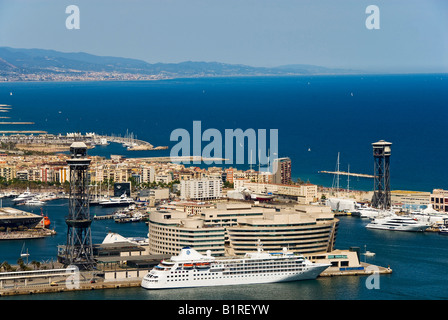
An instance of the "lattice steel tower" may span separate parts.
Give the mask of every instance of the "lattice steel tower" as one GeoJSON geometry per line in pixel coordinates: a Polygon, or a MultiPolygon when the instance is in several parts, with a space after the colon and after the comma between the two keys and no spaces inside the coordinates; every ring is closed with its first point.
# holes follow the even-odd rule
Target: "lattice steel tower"
{"type": "Polygon", "coordinates": [[[67,160],[70,171],[69,215],[66,217],[67,231],[67,242],[65,250],[64,265],[74,265],[81,269],[92,269],[95,263],[93,257],[93,253],[91,235],[91,226],[92,220],[90,217],[89,209],[88,170],[91,160],[87,158],[87,146],[82,142],[74,142],[70,147],[71,158],[67,160]]]}
{"type": "Polygon", "coordinates": [[[389,209],[391,206],[390,179],[390,163],[391,147],[392,143],[381,140],[372,144],[373,148],[374,164],[374,193],[372,199],[372,206],[376,208],[383,209],[389,209]]]}

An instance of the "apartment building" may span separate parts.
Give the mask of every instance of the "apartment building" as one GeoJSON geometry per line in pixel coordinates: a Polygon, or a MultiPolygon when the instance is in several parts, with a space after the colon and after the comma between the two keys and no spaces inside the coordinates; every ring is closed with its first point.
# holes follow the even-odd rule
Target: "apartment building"
{"type": "Polygon", "coordinates": [[[448,211],[448,190],[438,189],[434,189],[430,196],[430,200],[433,208],[438,211],[447,213],[448,211]]]}
{"type": "Polygon", "coordinates": [[[192,200],[208,200],[221,198],[222,194],[222,179],[192,179],[190,180],[182,180],[180,184],[180,198],[183,200],[191,199],[192,200]]]}
{"type": "Polygon", "coordinates": [[[291,159],[287,157],[282,158],[274,159],[273,166],[273,183],[282,184],[288,184],[292,181],[291,176],[291,159]]]}

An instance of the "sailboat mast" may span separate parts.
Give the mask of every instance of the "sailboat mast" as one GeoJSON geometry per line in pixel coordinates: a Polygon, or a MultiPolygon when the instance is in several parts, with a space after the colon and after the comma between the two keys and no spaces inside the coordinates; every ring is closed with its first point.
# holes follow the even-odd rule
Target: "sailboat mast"
{"type": "Polygon", "coordinates": [[[337,196],[339,192],[339,186],[340,188],[339,184],[340,174],[339,176],[340,168],[340,152],[338,152],[337,163],[337,169],[336,184],[337,196]]]}
{"type": "Polygon", "coordinates": [[[350,170],[350,165],[348,165],[348,169],[347,182],[347,193],[348,193],[350,189],[349,184],[350,170]]]}

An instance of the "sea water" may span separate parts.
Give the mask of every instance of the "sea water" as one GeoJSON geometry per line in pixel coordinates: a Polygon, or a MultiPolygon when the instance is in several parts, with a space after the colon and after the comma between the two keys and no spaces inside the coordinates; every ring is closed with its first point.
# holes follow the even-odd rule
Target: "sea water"
{"type": "MultiPolygon", "coordinates": [[[[135,82],[4,83],[0,84],[0,103],[12,105],[11,121],[34,121],[34,125],[14,126],[14,130],[44,130],[54,134],[72,132],[124,135],[128,132],[157,146],[173,146],[175,142],[170,141],[170,132],[181,127],[191,132],[193,121],[201,121],[203,129],[216,128],[222,132],[226,129],[279,129],[279,156],[291,157],[293,178],[331,187],[333,176],[318,174],[320,170],[334,171],[338,152],[341,156],[341,171],[350,165],[350,172],[373,174],[372,143],[382,139],[392,142],[391,171],[391,188],[396,189],[430,191],[434,188],[448,188],[447,153],[447,126],[448,79],[446,75],[359,75],[354,76],[275,77],[187,79],[135,82]]],[[[366,276],[320,278],[316,280],[274,284],[149,291],[139,288],[64,293],[57,295],[57,299],[96,299],[102,300],[125,299],[163,300],[206,299],[261,300],[268,299],[291,300],[347,300],[448,299],[448,279],[444,276],[448,261],[448,238],[435,233],[408,233],[365,229],[366,220],[354,217],[341,217],[335,248],[344,249],[355,246],[377,253],[374,257],[367,257],[367,262],[394,269],[392,274],[380,276],[380,289],[368,289],[366,276]]],[[[42,211],[50,217],[57,236],[24,242],[30,253],[30,260],[50,261],[56,257],[57,245],[66,243],[66,226],[64,221],[68,208],[66,199],[48,202],[42,211]]],[[[146,236],[148,229],[144,223],[117,224],[111,219],[92,223],[93,243],[100,243],[109,231],[117,232],[125,236],[146,236]]],[[[113,153],[129,157],[152,156],[169,156],[169,150],[155,151],[129,151],[116,144],[89,150],[89,154],[109,157],[113,153]]],[[[0,246],[0,261],[16,262],[20,255],[23,241],[1,241],[0,246]]],[[[349,186],[354,189],[372,190],[372,180],[351,178],[349,186]]],[[[19,296],[12,299],[56,299],[54,294],[19,296]]],[[[91,207],[91,214],[108,214],[112,209],[91,207]]],[[[41,209],[27,208],[38,215],[41,209]]]]}
{"type": "MultiPolygon", "coordinates": [[[[340,170],[358,173],[373,174],[372,143],[382,139],[392,143],[391,169],[391,189],[431,191],[435,188],[448,188],[448,173],[446,166],[448,151],[446,147],[448,110],[448,75],[366,75],[332,76],[219,78],[116,82],[29,82],[0,84],[0,103],[12,105],[9,121],[34,121],[34,125],[3,125],[4,130],[42,130],[55,134],[71,132],[110,134],[125,136],[127,132],[156,146],[168,146],[169,150],[151,151],[128,151],[117,144],[88,150],[91,155],[109,156],[111,152],[129,157],[154,156],[170,156],[170,148],[178,142],[169,140],[171,133],[178,128],[185,129],[193,136],[193,121],[201,121],[202,131],[211,128],[218,129],[224,137],[225,129],[278,129],[278,157],[290,157],[292,161],[292,177],[313,183],[331,187],[334,176],[318,172],[336,170],[337,156],[340,152],[340,170]]],[[[350,189],[373,190],[373,179],[350,177],[350,189]]],[[[223,165],[248,169],[250,155],[246,152],[244,164],[223,165]]],[[[345,188],[348,181],[341,177],[340,185],[345,188]]]]}

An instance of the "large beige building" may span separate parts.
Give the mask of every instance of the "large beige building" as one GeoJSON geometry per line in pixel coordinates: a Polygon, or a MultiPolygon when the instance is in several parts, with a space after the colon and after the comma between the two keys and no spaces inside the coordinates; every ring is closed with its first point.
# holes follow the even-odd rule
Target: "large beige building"
{"type": "Polygon", "coordinates": [[[310,183],[299,185],[286,184],[264,183],[260,183],[252,182],[247,179],[235,179],[234,182],[234,188],[246,188],[255,193],[262,193],[264,192],[269,193],[286,198],[292,199],[296,201],[301,204],[309,204],[318,200],[317,185],[311,184],[310,183]]]}
{"type": "Polygon", "coordinates": [[[308,255],[312,254],[328,252],[334,249],[335,238],[337,233],[338,221],[331,212],[330,208],[325,206],[306,206],[300,205],[291,210],[270,211],[264,212],[262,216],[240,218],[237,225],[228,228],[229,240],[230,247],[234,253],[238,255],[246,252],[256,250],[258,239],[262,242],[264,249],[270,251],[281,251],[282,247],[287,247],[290,251],[308,255]]]}
{"type": "Polygon", "coordinates": [[[240,204],[221,204],[213,209],[204,209],[201,214],[192,215],[186,212],[173,210],[161,210],[151,213],[149,223],[149,252],[160,254],[176,254],[183,246],[191,246],[203,254],[209,249],[213,255],[242,255],[249,251],[257,251],[257,244],[259,239],[266,250],[277,252],[281,251],[283,247],[288,247],[291,251],[303,254],[314,254],[323,253],[333,250],[337,231],[338,221],[330,211],[329,207],[298,205],[288,210],[284,209],[253,207],[244,203],[240,204]]]}
{"type": "Polygon", "coordinates": [[[197,216],[190,215],[186,212],[174,210],[159,210],[151,212],[149,223],[149,251],[153,254],[166,254],[177,255],[183,247],[187,246],[192,247],[199,252],[205,254],[209,249],[212,255],[217,256],[223,256],[225,252],[224,244],[225,232],[225,228],[217,226],[215,227],[205,225],[204,220],[197,216]]]}

